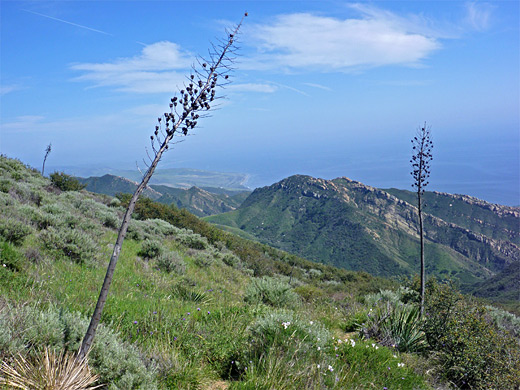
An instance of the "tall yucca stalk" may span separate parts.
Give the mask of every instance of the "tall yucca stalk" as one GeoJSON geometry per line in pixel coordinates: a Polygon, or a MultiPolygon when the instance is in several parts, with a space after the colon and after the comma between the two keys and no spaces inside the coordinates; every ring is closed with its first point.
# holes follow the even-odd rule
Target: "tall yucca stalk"
{"type": "Polygon", "coordinates": [[[206,61],[202,59],[199,63],[199,68],[194,67],[184,86],[179,92],[179,96],[173,96],[169,105],[170,111],[158,118],[158,124],[155,128],[154,134],[150,136],[151,142],[152,156],[148,155],[149,159],[148,168],[129,203],[121,224],[97,303],[88,328],[78,354],[78,358],[83,358],[91,347],[104,307],[125,236],[138,198],[149,182],[164,152],[168,150],[169,144],[174,136],[185,135],[197,125],[198,119],[210,110],[216,97],[216,90],[217,86],[227,83],[233,60],[230,56],[233,51],[235,40],[244,18],[242,18],[241,22],[229,33],[225,41],[222,41],[220,46],[213,46],[213,50],[209,54],[210,58],[206,61]]]}
{"type": "Polygon", "coordinates": [[[424,313],[425,282],[426,280],[425,273],[424,234],[422,213],[423,199],[422,197],[425,191],[425,187],[429,184],[428,179],[430,175],[430,163],[433,158],[432,154],[433,144],[431,137],[431,127],[427,127],[426,123],[417,131],[417,135],[411,140],[413,148],[413,155],[410,161],[412,164],[412,170],[411,174],[415,182],[411,185],[416,189],[419,221],[420,245],[420,309],[421,317],[424,313]]]}
{"type": "Polygon", "coordinates": [[[4,386],[8,389],[35,390],[93,390],[104,385],[95,385],[99,377],[92,373],[88,365],[87,356],[77,360],[75,355],[63,352],[59,353],[51,351],[46,347],[44,349],[36,359],[28,360],[19,354],[10,365],[4,361],[0,367],[0,386],[4,386]]]}

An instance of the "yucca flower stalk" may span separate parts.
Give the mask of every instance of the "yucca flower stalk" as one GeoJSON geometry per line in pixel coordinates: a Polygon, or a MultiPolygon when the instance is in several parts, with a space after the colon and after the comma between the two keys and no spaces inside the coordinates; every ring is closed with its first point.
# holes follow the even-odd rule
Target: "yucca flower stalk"
{"type": "Polygon", "coordinates": [[[414,153],[410,161],[412,164],[412,170],[411,174],[414,180],[412,187],[416,189],[419,221],[420,245],[420,313],[422,318],[424,311],[425,281],[426,283],[425,270],[424,239],[424,234],[422,214],[423,199],[422,198],[426,186],[429,184],[428,179],[430,175],[430,163],[433,158],[432,154],[433,144],[431,137],[431,127],[427,127],[426,123],[417,131],[417,135],[411,140],[414,153]]]}
{"type": "Polygon", "coordinates": [[[159,117],[154,133],[150,137],[153,156],[148,155],[149,161],[148,168],[141,181],[131,198],[121,224],[97,303],[88,328],[78,354],[78,358],[83,358],[92,345],[107,297],[122,246],[135,206],[140,195],[146,187],[163,155],[167,150],[174,136],[185,136],[196,127],[199,119],[207,114],[216,98],[216,87],[228,84],[229,74],[232,69],[233,59],[230,55],[234,52],[234,46],[236,38],[246,13],[240,22],[233,30],[228,32],[226,40],[222,41],[220,46],[213,46],[213,50],[209,52],[210,59],[206,60],[199,60],[199,68],[193,67],[193,71],[188,78],[187,84],[179,91],[179,95],[172,98],[169,105],[170,111],[159,117]]]}

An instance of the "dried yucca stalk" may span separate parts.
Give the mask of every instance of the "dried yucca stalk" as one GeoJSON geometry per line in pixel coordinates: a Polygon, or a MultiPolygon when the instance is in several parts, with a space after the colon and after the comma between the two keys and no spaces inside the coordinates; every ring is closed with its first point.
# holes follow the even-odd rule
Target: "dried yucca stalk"
{"type": "Polygon", "coordinates": [[[75,355],[66,353],[57,353],[45,347],[42,353],[35,360],[28,360],[21,355],[15,358],[11,366],[4,361],[0,367],[0,386],[5,386],[0,388],[30,390],[89,390],[98,388],[104,385],[94,385],[98,378],[98,376],[92,373],[88,367],[87,356],[82,359],[77,359],[75,355]]]}

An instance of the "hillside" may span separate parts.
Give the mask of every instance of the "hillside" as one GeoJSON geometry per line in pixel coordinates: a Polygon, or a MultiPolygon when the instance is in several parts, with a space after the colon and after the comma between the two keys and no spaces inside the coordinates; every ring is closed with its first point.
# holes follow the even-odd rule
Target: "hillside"
{"type": "MultiPolygon", "coordinates": [[[[194,186],[190,188],[178,188],[167,185],[149,185],[142,194],[144,196],[162,203],[173,204],[180,208],[184,208],[198,216],[207,216],[222,213],[236,209],[247,196],[251,192],[242,190],[232,190],[221,188],[208,187],[200,188],[194,186]]],[[[122,177],[108,174],[100,177],[76,178],[82,183],[86,185],[86,189],[92,192],[114,196],[119,193],[133,193],[137,187],[138,183],[122,177]]]]}
{"type": "MultiPolygon", "coordinates": [[[[416,273],[418,268],[418,250],[417,211],[415,206],[385,191],[376,189],[346,178],[340,178],[330,181],[297,175],[270,186],[255,190],[236,211],[206,218],[209,222],[243,230],[264,242],[284,250],[340,267],[353,270],[363,270],[376,275],[391,276],[416,273]]],[[[430,213],[425,216],[425,224],[427,272],[442,277],[453,277],[465,284],[472,284],[486,279],[500,272],[509,265],[520,261],[520,252],[516,243],[519,236],[518,209],[468,201],[463,197],[456,199],[451,196],[436,194],[437,204],[430,201],[432,195],[427,195],[430,213]],[[461,227],[454,222],[465,219],[467,214],[473,217],[461,227]],[[443,210],[448,200],[453,205],[448,212],[443,210]],[[490,236],[484,235],[491,230],[497,231],[490,236]],[[475,225],[480,228],[475,231],[470,229],[475,225]]],[[[393,190],[402,196],[410,194],[393,190]]]]}
{"type": "MultiPolygon", "coordinates": [[[[385,279],[311,262],[259,243],[246,240],[220,230],[184,210],[144,198],[139,201],[124,244],[102,319],[89,359],[89,364],[105,390],[160,389],[313,389],[363,389],[367,388],[418,389],[447,388],[449,383],[483,389],[498,382],[503,389],[520,385],[520,353],[512,335],[520,331],[517,317],[497,309],[488,313],[474,302],[462,297],[448,285],[429,284],[427,302],[430,315],[423,323],[417,320],[414,283],[398,288],[396,283],[385,279]],[[438,306],[444,296],[453,302],[450,318],[438,306]],[[442,331],[443,345],[431,343],[426,340],[439,340],[438,331],[442,331]],[[441,329],[433,325],[441,315],[445,326],[441,329]],[[510,357],[506,366],[497,356],[504,353],[510,357]],[[484,362],[486,370],[475,367],[473,359],[484,362]],[[453,353],[452,337],[461,353],[453,353]],[[503,333],[506,325],[513,333],[503,333]],[[393,310],[406,316],[391,315],[393,310]],[[471,336],[464,339],[458,338],[460,334],[471,336]]],[[[118,199],[85,191],[70,191],[56,185],[20,162],[0,156],[0,357],[4,364],[15,364],[20,353],[31,366],[44,346],[52,350],[76,352],[95,304],[128,196],[118,199]]],[[[0,384],[4,379],[5,371],[0,370],[0,384]]]]}
{"type": "MultiPolygon", "coordinates": [[[[84,178],[78,177],[77,179],[80,183],[85,184],[88,191],[113,196],[118,193],[133,193],[137,187],[138,183],[129,179],[122,177],[109,174],[98,177],[92,177],[84,178]]],[[[143,192],[143,196],[145,196],[155,200],[160,198],[162,194],[154,190],[148,186],[143,192]]]]}

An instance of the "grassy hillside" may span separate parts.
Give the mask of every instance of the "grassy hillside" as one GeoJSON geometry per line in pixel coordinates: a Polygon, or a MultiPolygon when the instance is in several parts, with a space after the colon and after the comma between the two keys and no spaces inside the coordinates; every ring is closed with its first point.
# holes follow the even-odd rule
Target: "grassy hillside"
{"type": "MultiPolygon", "coordinates": [[[[498,352],[520,357],[513,334],[520,328],[515,317],[507,323],[460,296],[448,286],[432,284],[429,288],[429,319],[417,322],[414,287],[397,289],[397,283],[365,274],[313,263],[259,243],[245,240],[220,230],[185,211],[144,198],[139,203],[125,242],[89,362],[107,389],[364,389],[372,388],[429,389],[453,383],[464,387],[463,381],[475,388],[485,388],[493,381],[505,389],[520,383],[518,358],[505,362],[495,358],[498,352]],[[465,316],[445,316],[442,346],[427,340],[440,340],[434,321],[441,315],[446,296],[452,303],[452,314],[464,309],[465,316]],[[478,333],[463,331],[464,339],[458,339],[460,330],[474,326],[478,333]],[[406,309],[406,319],[388,314],[406,309]],[[485,346],[476,341],[485,336],[488,341],[485,346]],[[399,323],[408,330],[398,334],[399,323]],[[464,350],[471,350],[471,360],[464,350]]],[[[43,346],[74,352],[78,347],[95,304],[122,214],[125,197],[120,200],[83,191],[64,191],[18,161],[0,157],[0,356],[5,364],[13,364],[16,354],[23,354],[30,362],[43,346]]]]}

